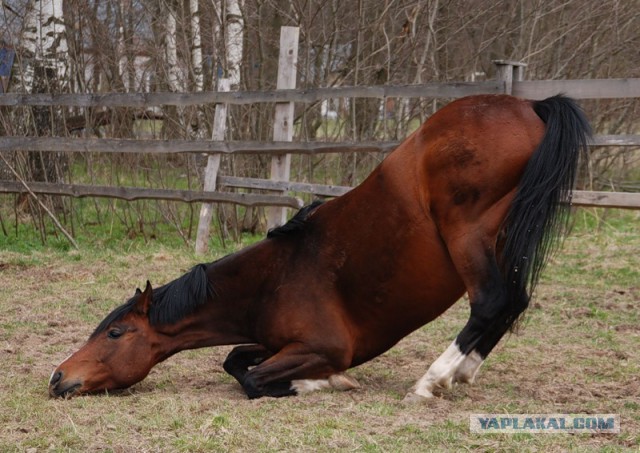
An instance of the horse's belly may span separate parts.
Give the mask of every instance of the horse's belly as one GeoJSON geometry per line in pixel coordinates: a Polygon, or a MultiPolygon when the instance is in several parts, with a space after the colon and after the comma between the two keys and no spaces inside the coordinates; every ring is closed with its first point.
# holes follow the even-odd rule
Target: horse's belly
{"type": "Polygon", "coordinates": [[[361,275],[360,287],[352,292],[350,300],[346,302],[353,330],[357,332],[354,343],[354,366],[370,359],[386,351],[408,334],[438,317],[464,294],[465,288],[444,246],[437,235],[422,232],[422,236],[417,234],[402,247],[394,257],[379,264],[385,269],[378,269],[371,272],[376,278],[371,279],[361,275]]]}
{"type": "Polygon", "coordinates": [[[359,323],[358,332],[354,344],[353,366],[369,360],[385,352],[407,335],[435,319],[454,304],[464,293],[464,287],[458,287],[454,290],[449,289],[445,294],[429,294],[419,295],[416,299],[399,296],[395,300],[391,300],[379,309],[372,308],[367,315],[363,315],[364,321],[359,323]]]}

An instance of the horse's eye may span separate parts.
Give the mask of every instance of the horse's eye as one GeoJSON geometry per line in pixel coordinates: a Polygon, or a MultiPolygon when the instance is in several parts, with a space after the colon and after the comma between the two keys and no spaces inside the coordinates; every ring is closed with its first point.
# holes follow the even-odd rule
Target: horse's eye
{"type": "Polygon", "coordinates": [[[119,329],[110,329],[107,334],[108,338],[112,339],[116,339],[122,336],[123,335],[123,331],[119,329]]]}

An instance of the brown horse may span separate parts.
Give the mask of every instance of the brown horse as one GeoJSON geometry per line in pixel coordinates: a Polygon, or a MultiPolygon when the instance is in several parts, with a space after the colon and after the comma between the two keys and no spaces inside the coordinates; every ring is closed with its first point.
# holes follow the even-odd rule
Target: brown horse
{"type": "Polygon", "coordinates": [[[81,349],[59,365],[50,378],[49,392],[53,397],[128,387],[144,379],[153,366],[181,350],[219,345],[238,345],[224,361],[224,369],[238,380],[249,398],[292,395],[319,387],[354,388],[358,383],[342,373],[385,352],[405,336],[439,316],[467,291],[470,299],[470,317],[463,330],[414,387],[409,399],[429,398],[435,388],[449,388],[453,382],[472,382],[481,363],[524,311],[546,260],[558,237],[565,232],[570,193],[579,155],[586,147],[590,130],[582,111],[569,99],[560,95],[541,101],[523,100],[504,95],[461,98],[441,109],[391,153],[363,183],[340,198],[303,208],[289,223],[270,232],[263,241],[209,264],[201,264],[173,282],[152,291],[150,284],[106,317],[81,349]]]}

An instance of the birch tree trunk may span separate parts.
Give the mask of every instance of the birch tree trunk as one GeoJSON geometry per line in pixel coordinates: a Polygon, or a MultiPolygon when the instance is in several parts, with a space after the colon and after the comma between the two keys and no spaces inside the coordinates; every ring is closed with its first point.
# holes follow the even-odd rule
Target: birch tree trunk
{"type": "Polygon", "coordinates": [[[226,69],[226,78],[230,79],[231,89],[234,90],[239,88],[241,71],[240,68],[243,57],[243,44],[244,22],[241,9],[244,5],[242,0],[226,0],[225,4],[226,8],[226,19],[225,36],[227,68],[226,69]]]}
{"type": "Polygon", "coordinates": [[[184,90],[182,74],[178,64],[177,43],[177,13],[173,5],[168,4],[166,14],[165,56],[167,67],[167,81],[170,91],[177,92],[184,90]]]}
{"type": "Polygon", "coordinates": [[[23,57],[27,63],[23,76],[24,89],[29,93],[33,92],[34,79],[37,66],[48,69],[59,83],[65,80],[67,66],[66,62],[68,50],[63,17],[62,0],[31,0],[24,22],[24,27],[21,39],[21,45],[23,52],[23,57]]]}
{"type": "Polygon", "coordinates": [[[125,92],[136,91],[135,80],[135,75],[134,64],[135,56],[129,50],[126,43],[130,41],[130,31],[126,25],[128,11],[131,7],[130,0],[118,2],[116,13],[116,23],[118,27],[117,43],[118,67],[118,75],[122,82],[125,92]]]}
{"type": "MultiPolygon", "coordinates": [[[[130,27],[130,20],[129,16],[131,8],[131,0],[122,0],[115,6],[115,24],[118,31],[116,45],[117,73],[113,75],[112,84],[112,88],[119,91],[129,92],[136,91],[135,74],[134,64],[135,58],[131,43],[132,31],[130,27]]],[[[127,138],[133,136],[134,132],[134,121],[131,113],[131,109],[124,107],[120,107],[112,110],[111,117],[111,130],[114,137],[120,137],[127,138]]]]}
{"type": "MultiPolygon", "coordinates": [[[[66,83],[68,50],[63,17],[62,0],[30,0],[19,45],[23,63],[23,90],[28,93],[61,93],[66,83]]],[[[67,159],[63,153],[41,152],[26,152],[23,158],[24,175],[17,177],[29,181],[61,182],[67,165],[67,159]]],[[[30,118],[15,119],[22,122],[26,135],[48,136],[57,135],[62,128],[60,107],[32,106],[30,118]]],[[[33,196],[28,200],[33,218],[37,220],[42,240],[46,241],[47,229],[44,222],[45,212],[51,216],[58,226],[60,225],[51,210],[61,211],[64,205],[61,197],[47,198],[33,196]],[[46,206],[46,198],[50,200],[52,210],[46,206]]]]}
{"type": "MultiPolygon", "coordinates": [[[[200,24],[199,0],[189,0],[190,19],[191,31],[191,62],[193,81],[193,91],[200,92],[204,90],[204,78],[202,48],[202,42],[200,24]]],[[[195,133],[195,138],[203,139],[206,135],[206,119],[202,108],[198,108],[196,115],[197,123],[195,133]]]]}
{"type": "MultiPolygon", "coordinates": [[[[165,23],[164,52],[166,67],[166,81],[169,91],[174,92],[180,92],[185,90],[184,78],[179,64],[177,46],[177,13],[176,6],[173,2],[169,1],[164,4],[166,18],[165,23]]],[[[184,123],[183,112],[175,106],[164,106],[165,118],[163,123],[164,137],[170,139],[183,137],[183,127],[184,123]]]]}
{"type": "MultiPolygon", "coordinates": [[[[25,19],[23,32],[21,38],[21,49],[25,63],[23,77],[23,89],[28,93],[57,93],[62,92],[66,81],[68,50],[63,17],[62,0],[31,0],[25,19]]],[[[59,153],[28,153],[28,167],[31,174],[27,176],[32,180],[57,182],[61,180],[61,168],[64,163],[63,154],[59,153]]],[[[34,133],[41,136],[51,136],[60,128],[59,119],[61,115],[52,108],[43,106],[34,106],[32,110],[33,116],[33,128],[28,134],[34,133]]]]}
{"type": "MultiPolygon", "coordinates": [[[[223,77],[228,82],[230,91],[239,90],[241,81],[241,66],[244,55],[243,43],[244,33],[244,18],[242,12],[244,5],[244,0],[213,0],[218,8],[220,29],[214,23],[214,32],[221,33],[224,44],[223,77]]],[[[222,225],[231,224],[236,232],[242,230],[245,222],[252,223],[256,217],[254,208],[247,209],[244,219],[239,219],[235,207],[230,215],[223,209],[218,210],[222,225]]],[[[231,172],[238,168],[243,160],[242,156],[229,156],[227,163],[231,172]]],[[[233,116],[234,108],[230,116],[230,121],[233,116]]]]}
{"type": "Polygon", "coordinates": [[[194,91],[203,91],[204,89],[203,62],[202,51],[202,42],[200,24],[199,0],[189,0],[191,27],[192,44],[191,57],[194,85],[194,91]]]}

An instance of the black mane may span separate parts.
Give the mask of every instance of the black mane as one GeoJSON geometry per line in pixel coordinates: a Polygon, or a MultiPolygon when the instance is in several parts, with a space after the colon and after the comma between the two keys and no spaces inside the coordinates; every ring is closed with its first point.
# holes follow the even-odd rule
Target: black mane
{"type": "MultiPolygon", "coordinates": [[[[207,264],[199,264],[192,268],[188,273],[169,283],[153,290],[153,300],[148,315],[150,325],[174,324],[187,316],[213,296],[213,288],[206,275],[207,264]]],[[[106,330],[111,324],[120,320],[125,316],[133,311],[141,294],[137,292],[132,298],[109,314],[98,326],[91,336],[92,338],[106,330]]]]}
{"type": "Polygon", "coordinates": [[[303,231],[306,225],[308,217],[324,202],[320,200],[317,200],[312,203],[300,209],[288,222],[281,226],[269,230],[267,234],[267,238],[274,238],[288,236],[303,231]]]}
{"type": "MultiPolygon", "coordinates": [[[[198,264],[187,273],[171,282],[152,291],[153,300],[148,314],[148,318],[151,325],[163,325],[174,324],[187,316],[213,296],[213,288],[206,275],[207,264],[198,264]]],[[[300,209],[287,223],[268,232],[267,238],[274,238],[288,236],[304,231],[309,216],[323,202],[318,200],[300,209]]],[[[98,326],[92,334],[90,339],[107,330],[110,325],[120,320],[134,310],[141,293],[137,293],[125,303],[112,311],[98,326]]]]}

